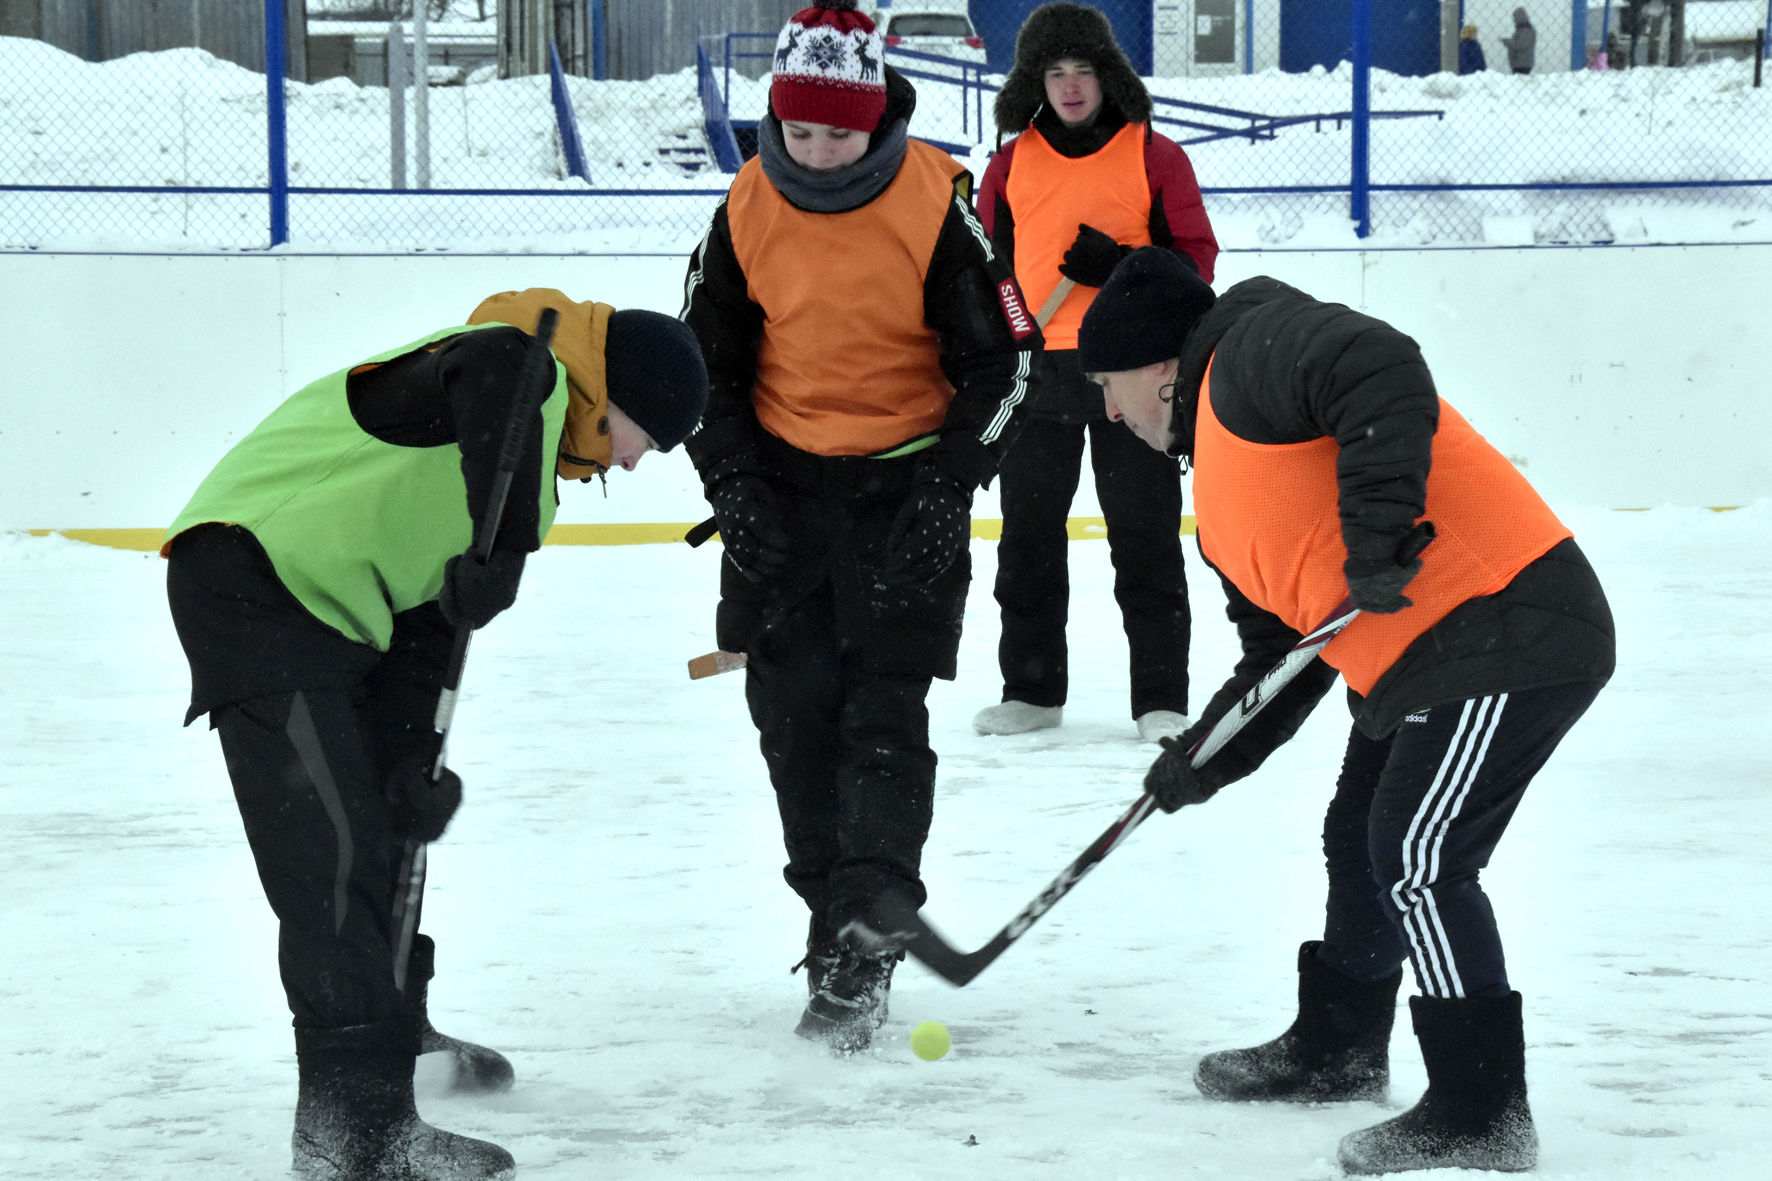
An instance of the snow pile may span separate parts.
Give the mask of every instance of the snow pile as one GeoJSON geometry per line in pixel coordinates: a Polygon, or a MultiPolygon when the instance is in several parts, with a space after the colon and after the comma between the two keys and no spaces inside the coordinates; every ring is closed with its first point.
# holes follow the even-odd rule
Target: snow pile
{"type": "MultiPolygon", "coordinates": [[[[1722,61],[1692,68],[1412,77],[1373,72],[1373,111],[1413,113],[1375,121],[1371,138],[1374,244],[1398,245],[1545,242],[1766,241],[1772,228],[1772,196],[1747,182],[1772,181],[1772,90],[1752,88],[1751,62],[1722,61]],[[1724,181],[1716,188],[1551,190],[1517,186],[1646,184],[1724,181]],[[1451,183],[1514,186],[1489,192],[1422,192],[1416,187],[1451,183]]],[[[429,166],[433,190],[523,189],[548,195],[296,195],[291,240],[300,249],[687,250],[729,180],[708,158],[694,70],[634,81],[568,80],[593,189],[631,192],[593,196],[564,169],[545,77],[478,80],[429,92],[429,166]]],[[[0,184],[262,188],[269,172],[264,78],[197,49],[169,50],[91,64],[36,41],[0,37],[0,106],[13,133],[0,143],[0,184]]],[[[1252,119],[1180,111],[1181,117],[1228,133],[1158,122],[1159,129],[1186,143],[1226,246],[1317,247],[1354,245],[1346,192],[1274,194],[1261,188],[1347,186],[1351,172],[1351,67],[1333,70],[1150,81],[1155,95],[1252,113],[1252,119]],[[1261,134],[1263,121],[1308,115],[1324,117],[1261,134]]],[[[263,245],[267,215],[263,194],[75,194],[9,193],[0,198],[0,249],[108,245],[239,248],[263,245]]],[[[392,177],[389,91],[340,79],[287,86],[289,183],[300,189],[386,190],[392,177]]],[[[922,80],[913,134],[957,146],[980,171],[997,137],[989,124],[991,96],[922,80]]],[[[734,118],[754,119],[763,112],[767,81],[722,77],[734,118]]],[[[407,111],[406,144],[416,154],[416,117],[407,111]]]]}

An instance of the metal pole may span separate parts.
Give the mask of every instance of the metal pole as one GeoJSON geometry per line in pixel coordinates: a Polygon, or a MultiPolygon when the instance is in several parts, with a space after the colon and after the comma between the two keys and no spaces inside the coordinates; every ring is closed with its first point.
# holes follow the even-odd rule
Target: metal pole
{"type": "Polygon", "coordinates": [[[600,0],[586,0],[591,20],[591,39],[592,77],[596,80],[605,80],[607,76],[607,54],[606,31],[607,15],[600,0]]]}
{"type": "Polygon", "coordinates": [[[268,187],[270,230],[270,245],[274,247],[288,243],[289,186],[287,158],[286,86],[287,50],[284,0],[264,0],[267,89],[268,187]]]}
{"type": "Polygon", "coordinates": [[[427,0],[414,0],[414,136],[416,156],[416,187],[422,190],[430,188],[430,159],[428,79],[427,0]]]}
{"type": "Polygon", "coordinates": [[[1350,191],[1350,215],[1355,222],[1357,237],[1364,239],[1370,235],[1370,80],[1372,23],[1371,0],[1353,0],[1352,11],[1353,32],[1352,144],[1350,191]]]}
{"type": "Polygon", "coordinates": [[[398,190],[406,188],[406,159],[407,155],[405,121],[407,78],[406,48],[402,25],[395,21],[389,28],[386,52],[387,79],[390,113],[390,187],[398,190]]]}
{"type": "Polygon", "coordinates": [[[1244,44],[1245,74],[1254,74],[1254,0],[1245,0],[1244,23],[1244,44]]]}

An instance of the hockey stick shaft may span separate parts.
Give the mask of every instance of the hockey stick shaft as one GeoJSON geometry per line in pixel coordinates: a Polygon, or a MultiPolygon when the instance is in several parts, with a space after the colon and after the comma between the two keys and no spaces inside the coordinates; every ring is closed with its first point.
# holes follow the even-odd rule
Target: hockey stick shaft
{"type": "MultiPolygon", "coordinates": [[[[972,953],[961,952],[930,926],[902,895],[888,895],[876,905],[876,928],[894,943],[901,942],[909,953],[949,983],[962,987],[978,975],[1070,891],[1096,865],[1122,844],[1156,807],[1156,800],[1146,792],[985,945],[972,953]]],[[[1304,637],[1229,710],[1208,731],[1189,753],[1192,765],[1199,768],[1241,730],[1360,613],[1346,599],[1324,621],[1304,637]]]]}
{"type": "MultiPolygon", "coordinates": [[[[521,367],[484,514],[477,522],[471,554],[483,566],[491,558],[508,498],[525,450],[530,425],[555,384],[554,363],[550,348],[559,315],[554,308],[542,310],[534,336],[539,348],[531,347],[521,367]]],[[[396,988],[403,993],[412,944],[415,939],[428,862],[426,843],[408,838],[405,844],[393,917],[398,936],[394,952],[393,974],[396,988]]],[[[456,627],[433,718],[433,746],[430,777],[434,784],[444,775],[446,747],[473,629],[456,627]]]]}

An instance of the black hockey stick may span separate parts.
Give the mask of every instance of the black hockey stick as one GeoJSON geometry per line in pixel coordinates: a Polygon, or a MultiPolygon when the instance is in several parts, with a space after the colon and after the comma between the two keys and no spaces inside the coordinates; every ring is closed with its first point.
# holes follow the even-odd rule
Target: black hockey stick
{"type": "MultiPolygon", "coordinates": [[[[968,954],[957,949],[924,920],[901,894],[889,894],[875,903],[873,927],[885,945],[901,946],[931,970],[957,987],[974,979],[1060,900],[1096,865],[1128,838],[1156,807],[1156,800],[1146,792],[982,948],[968,954]]],[[[1242,697],[1238,705],[1225,713],[1190,751],[1191,764],[1197,768],[1213,756],[1337,636],[1361,612],[1345,599],[1327,618],[1302,639],[1242,697]]]]}
{"type": "MultiPolygon", "coordinates": [[[[523,455],[528,427],[555,385],[554,362],[549,350],[559,316],[553,307],[542,310],[534,336],[540,348],[531,348],[520,371],[485,513],[478,521],[471,554],[483,566],[491,557],[508,497],[523,455]]],[[[406,840],[398,882],[404,884],[394,901],[393,920],[398,936],[394,952],[393,974],[396,989],[404,991],[411,948],[415,937],[427,870],[427,846],[421,840],[406,840]]],[[[433,750],[430,774],[433,784],[440,780],[445,769],[445,749],[473,629],[465,626],[456,628],[433,719],[433,750]]]]}

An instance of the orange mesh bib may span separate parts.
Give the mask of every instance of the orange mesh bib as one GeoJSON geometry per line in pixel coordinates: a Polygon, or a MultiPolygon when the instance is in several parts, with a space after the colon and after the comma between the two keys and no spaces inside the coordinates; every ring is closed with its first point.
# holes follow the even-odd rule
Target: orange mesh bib
{"type": "MultiPolygon", "coordinates": [[[[1058,268],[1083,223],[1093,226],[1126,246],[1151,245],[1149,226],[1151,200],[1144,155],[1145,124],[1127,124],[1100,150],[1084,158],[1068,158],[1055,151],[1037,131],[1029,130],[1018,138],[1004,190],[1015,219],[1016,277],[1031,308],[1042,308],[1061,278],[1058,268]]],[[[1076,350],[1080,322],[1098,289],[1079,286],[1068,296],[1043,330],[1047,350],[1076,350]]]]}
{"type": "MultiPolygon", "coordinates": [[[[1200,392],[1195,441],[1193,488],[1198,536],[1204,555],[1253,602],[1302,634],[1317,625],[1346,597],[1336,464],[1340,446],[1330,437],[1292,444],[1257,444],[1238,438],[1220,424],[1212,407],[1209,364],[1200,392]]],[[[1434,523],[1437,538],[1422,555],[1423,568],[1404,590],[1414,606],[1390,615],[1362,614],[1321,653],[1356,692],[1366,694],[1409,644],[1467,599],[1495,593],[1507,585],[1521,569],[1571,535],[1520,473],[1442,399],[1428,480],[1425,517],[1434,523]]]]}
{"type": "Polygon", "coordinates": [[[757,419],[767,430],[802,450],[825,455],[864,455],[886,450],[941,427],[954,391],[938,365],[938,337],[923,319],[924,282],[961,166],[939,150],[912,139],[896,177],[874,201],[849,212],[830,214],[796,209],[768,182],[755,159],[742,168],[729,193],[728,212],[734,251],[748,279],[749,296],[765,311],[753,398],[757,419]]]}

